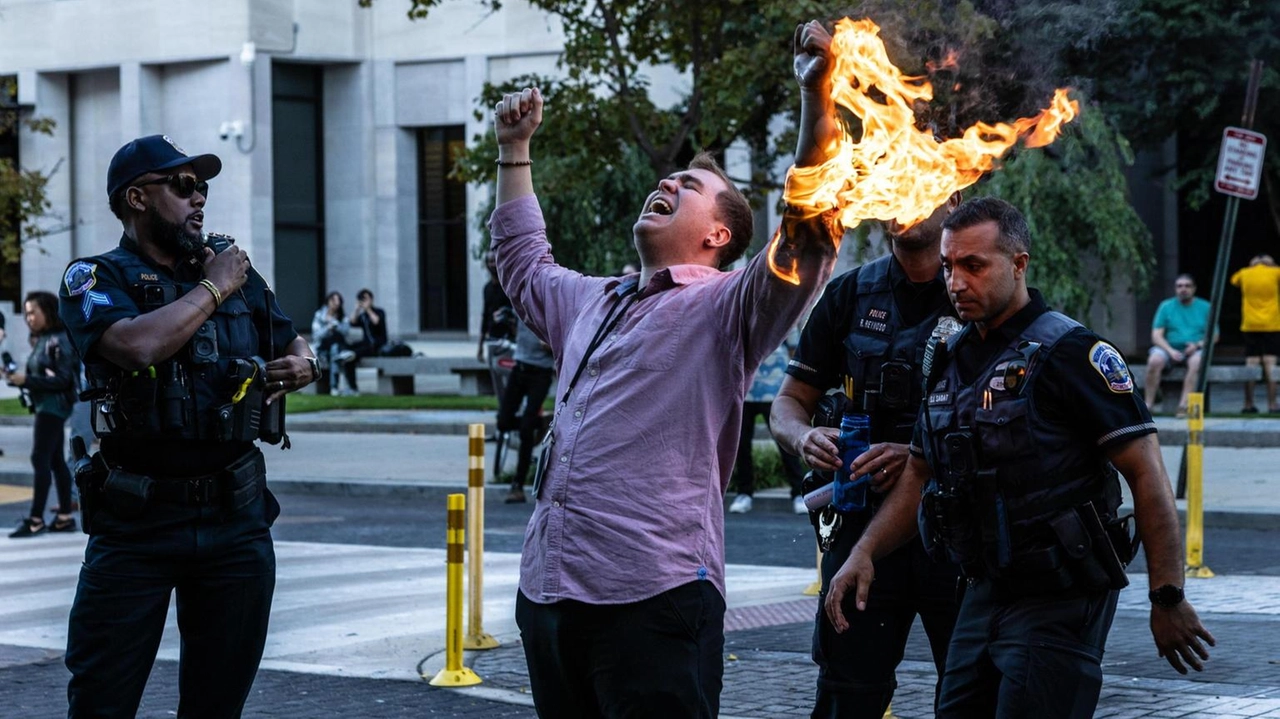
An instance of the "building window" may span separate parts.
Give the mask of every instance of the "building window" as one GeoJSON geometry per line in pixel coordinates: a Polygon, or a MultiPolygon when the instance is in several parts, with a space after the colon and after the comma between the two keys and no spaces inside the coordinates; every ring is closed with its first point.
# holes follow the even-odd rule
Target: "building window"
{"type": "Polygon", "coordinates": [[[467,268],[466,185],[450,175],[454,159],[464,148],[464,126],[425,127],[419,131],[419,196],[418,200],[419,228],[419,291],[420,329],[424,331],[453,330],[465,331],[467,327],[467,268]]]}
{"type": "Polygon", "coordinates": [[[324,203],[323,111],[322,96],[323,66],[272,62],[273,179],[275,290],[282,310],[302,328],[321,304],[326,293],[324,203]]]}

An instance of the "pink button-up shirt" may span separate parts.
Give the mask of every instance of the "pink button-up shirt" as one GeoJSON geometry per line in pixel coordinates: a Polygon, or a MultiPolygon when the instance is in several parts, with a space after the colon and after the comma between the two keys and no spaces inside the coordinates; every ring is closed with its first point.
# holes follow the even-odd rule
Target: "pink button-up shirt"
{"type": "MultiPolygon", "coordinates": [[[[660,271],[590,358],[566,405],[557,409],[549,468],[526,532],[521,561],[521,592],[540,604],[568,599],[597,604],[633,603],[692,581],[709,579],[724,595],[723,496],[734,463],[744,395],[761,360],[774,350],[831,274],[835,253],[829,242],[806,256],[805,281],[798,287],[772,275],[761,252],[744,269],[726,273],[705,266],[683,265],[660,271]]],[[[537,199],[530,195],[497,207],[489,224],[500,278],[520,317],[554,350],[558,374],[557,406],[590,342],[615,301],[622,278],[586,277],[554,263],[537,199]]]]}

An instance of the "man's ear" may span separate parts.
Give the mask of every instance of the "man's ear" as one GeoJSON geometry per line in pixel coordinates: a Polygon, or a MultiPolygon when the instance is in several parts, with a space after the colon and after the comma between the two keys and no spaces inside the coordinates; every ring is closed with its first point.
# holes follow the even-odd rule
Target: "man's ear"
{"type": "Polygon", "coordinates": [[[1012,259],[1015,270],[1015,278],[1021,278],[1025,276],[1028,267],[1029,259],[1029,253],[1026,252],[1022,252],[1015,255],[1012,259]]]}
{"type": "Polygon", "coordinates": [[[140,212],[145,212],[147,208],[144,198],[144,194],[142,190],[136,187],[131,187],[126,190],[125,199],[126,205],[140,212]]]}
{"type": "Polygon", "coordinates": [[[726,226],[717,224],[704,238],[703,243],[704,248],[717,250],[728,244],[732,238],[731,232],[726,226]]]}

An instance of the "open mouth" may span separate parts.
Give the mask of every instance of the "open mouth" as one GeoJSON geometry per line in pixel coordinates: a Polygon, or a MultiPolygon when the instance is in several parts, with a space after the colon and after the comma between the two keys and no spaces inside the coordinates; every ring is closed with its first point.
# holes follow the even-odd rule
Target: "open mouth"
{"type": "Polygon", "coordinates": [[[669,216],[673,214],[674,210],[670,203],[663,198],[659,197],[654,199],[649,206],[649,212],[666,216],[669,216]]]}

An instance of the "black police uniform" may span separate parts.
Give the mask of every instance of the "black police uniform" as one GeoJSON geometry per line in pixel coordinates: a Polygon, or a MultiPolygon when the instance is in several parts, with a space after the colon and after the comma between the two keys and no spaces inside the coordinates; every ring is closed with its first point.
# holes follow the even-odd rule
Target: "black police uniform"
{"type": "Polygon", "coordinates": [[[970,579],[948,654],[938,717],[1006,716],[1091,717],[1101,689],[1101,658],[1130,549],[1127,522],[1116,517],[1121,497],[1118,477],[1105,452],[1156,430],[1143,402],[1133,395],[1133,382],[1118,350],[1067,316],[1050,311],[1034,289],[1029,304],[982,338],[971,324],[955,337],[922,411],[911,450],[921,452],[933,470],[920,510],[925,545],[947,551],[970,579]]]}
{"type": "MultiPolygon", "coordinates": [[[[923,378],[921,372],[924,347],[940,316],[954,316],[941,274],[927,283],[912,283],[897,260],[890,254],[832,280],[810,317],[787,374],[820,390],[840,386],[842,374],[853,379],[853,404],[871,415],[871,442],[909,443],[921,402],[923,378]]],[[[838,635],[823,610],[817,612],[812,654],[819,671],[814,717],[882,717],[896,689],[895,669],[900,662],[913,621],[920,614],[940,676],[957,611],[958,570],[951,563],[931,561],[916,541],[875,562],[876,582],[872,585],[866,611],[857,611],[850,603],[845,612],[851,627],[838,635]]],[[[822,558],[822,597],[884,498],[871,492],[868,509],[844,516],[830,550],[822,558]]]]}
{"type": "Polygon", "coordinates": [[[86,367],[95,429],[102,443],[95,470],[78,472],[85,529],[90,535],[71,613],[66,664],[72,675],[68,691],[71,717],[134,717],[161,638],[171,591],[176,590],[177,623],[182,637],[179,717],[239,717],[262,656],[275,580],[275,561],[270,529],[280,507],[265,486],[265,469],[252,414],[263,408],[264,367],[253,359],[280,357],[298,334],[270,295],[265,281],[254,270],[241,290],[227,297],[189,343],[169,359],[143,371],[129,373],[109,363],[97,350],[98,340],[113,323],[159,308],[195,288],[203,273],[200,265],[184,263],[174,272],[147,259],[127,235],[116,250],[69,264],[60,292],[60,314],[86,367]]]}

